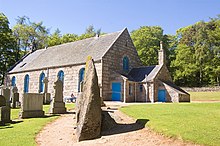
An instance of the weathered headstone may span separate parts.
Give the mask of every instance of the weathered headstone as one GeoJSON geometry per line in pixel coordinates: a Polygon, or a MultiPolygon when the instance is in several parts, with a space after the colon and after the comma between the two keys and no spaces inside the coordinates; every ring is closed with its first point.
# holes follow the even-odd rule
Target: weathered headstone
{"type": "Polygon", "coordinates": [[[12,89],[12,100],[11,107],[13,108],[17,108],[19,104],[19,95],[18,90],[16,86],[15,85],[12,89]]]}
{"type": "Polygon", "coordinates": [[[8,106],[6,106],[6,100],[4,96],[0,95],[0,125],[11,122],[10,117],[10,107],[8,106]]]}
{"type": "Polygon", "coordinates": [[[42,117],[44,116],[43,105],[43,95],[38,93],[24,93],[22,98],[21,107],[20,117],[23,118],[27,118],[42,117]]]}
{"type": "Polygon", "coordinates": [[[78,96],[76,107],[76,112],[77,124],[76,133],[77,141],[87,140],[92,139],[99,138],[101,135],[101,105],[100,90],[98,84],[98,79],[96,71],[93,60],[91,59],[90,59],[87,64],[84,82],[83,89],[83,91],[79,97],[78,96]]]}
{"type": "Polygon", "coordinates": [[[51,101],[50,97],[51,98],[50,93],[48,93],[48,83],[49,81],[47,77],[45,77],[43,81],[44,85],[44,102],[45,104],[50,103],[50,99],[51,101]]]}
{"type": "Polygon", "coordinates": [[[9,106],[10,108],[10,89],[7,87],[3,89],[3,94],[1,94],[5,97],[6,101],[6,106],[9,106]]]}
{"type": "Polygon", "coordinates": [[[52,100],[50,106],[50,111],[48,111],[52,114],[59,114],[66,113],[65,102],[63,102],[63,82],[61,80],[57,79],[58,80],[54,83],[55,95],[52,100]]]}
{"type": "Polygon", "coordinates": [[[6,100],[4,96],[0,95],[0,107],[5,106],[6,106],[6,100]]]}

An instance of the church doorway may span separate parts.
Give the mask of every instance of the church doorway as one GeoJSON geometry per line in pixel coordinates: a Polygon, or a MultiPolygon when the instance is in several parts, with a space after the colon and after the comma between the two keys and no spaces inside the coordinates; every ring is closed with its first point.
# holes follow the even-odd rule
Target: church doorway
{"type": "Polygon", "coordinates": [[[112,85],[112,101],[121,101],[121,83],[119,82],[113,82],[112,85]]]}

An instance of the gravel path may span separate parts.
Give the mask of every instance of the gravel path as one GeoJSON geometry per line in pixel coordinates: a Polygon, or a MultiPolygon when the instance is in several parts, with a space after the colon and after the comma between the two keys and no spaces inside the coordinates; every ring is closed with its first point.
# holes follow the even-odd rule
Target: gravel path
{"type": "Polygon", "coordinates": [[[111,112],[111,116],[115,119],[119,126],[114,127],[113,134],[110,130],[110,133],[105,135],[98,139],[93,140],[89,140],[76,143],[75,131],[74,126],[75,128],[75,124],[74,114],[65,114],[53,122],[45,126],[41,132],[37,135],[36,140],[37,144],[43,146],[99,146],[103,145],[108,146],[131,146],[129,145],[136,146],[154,146],[158,145],[169,146],[173,146],[194,145],[189,143],[185,143],[180,140],[176,140],[165,137],[152,131],[148,128],[145,128],[134,130],[136,125],[135,122],[137,121],[129,117],[119,111],[115,109],[111,112]]]}

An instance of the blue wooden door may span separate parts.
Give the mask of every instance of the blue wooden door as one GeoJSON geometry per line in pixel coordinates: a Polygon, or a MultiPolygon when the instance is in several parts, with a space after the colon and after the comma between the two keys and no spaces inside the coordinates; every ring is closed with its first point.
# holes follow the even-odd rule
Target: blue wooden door
{"type": "Polygon", "coordinates": [[[119,82],[116,82],[112,83],[112,101],[121,101],[121,83],[119,82]]]}
{"type": "Polygon", "coordinates": [[[165,102],[166,100],[166,91],[164,90],[159,90],[158,93],[158,102],[165,102]]]}

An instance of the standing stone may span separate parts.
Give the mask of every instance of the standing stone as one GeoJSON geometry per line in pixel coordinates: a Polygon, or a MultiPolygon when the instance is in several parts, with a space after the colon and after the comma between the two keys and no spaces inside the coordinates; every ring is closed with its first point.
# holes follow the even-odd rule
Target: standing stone
{"type": "Polygon", "coordinates": [[[54,83],[55,95],[52,100],[50,107],[50,111],[49,112],[53,114],[59,114],[66,113],[65,103],[63,101],[63,82],[61,80],[57,79],[58,80],[54,83]]]}
{"type": "Polygon", "coordinates": [[[19,104],[19,95],[18,90],[16,86],[15,85],[12,89],[12,100],[11,107],[13,108],[17,108],[19,104]]]}
{"type": "Polygon", "coordinates": [[[44,85],[44,102],[45,104],[50,103],[50,99],[51,101],[50,97],[51,98],[50,93],[48,93],[48,83],[49,81],[47,77],[45,77],[43,81],[44,85]]]}
{"type": "Polygon", "coordinates": [[[98,79],[96,71],[93,60],[91,58],[88,62],[88,67],[87,65],[86,71],[83,88],[83,91],[77,99],[76,110],[77,125],[76,132],[77,141],[88,140],[97,138],[101,137],[101,105],[100,90],[98,84],[98,79]]]}
{"type": "Polygon", "coordinates": [[[10,117],[10,107],[8,106],[6,106],[6,100],[4,96],[0,95],[0,125],[4,125],[3,124],[11,122],[10,117]]]}

